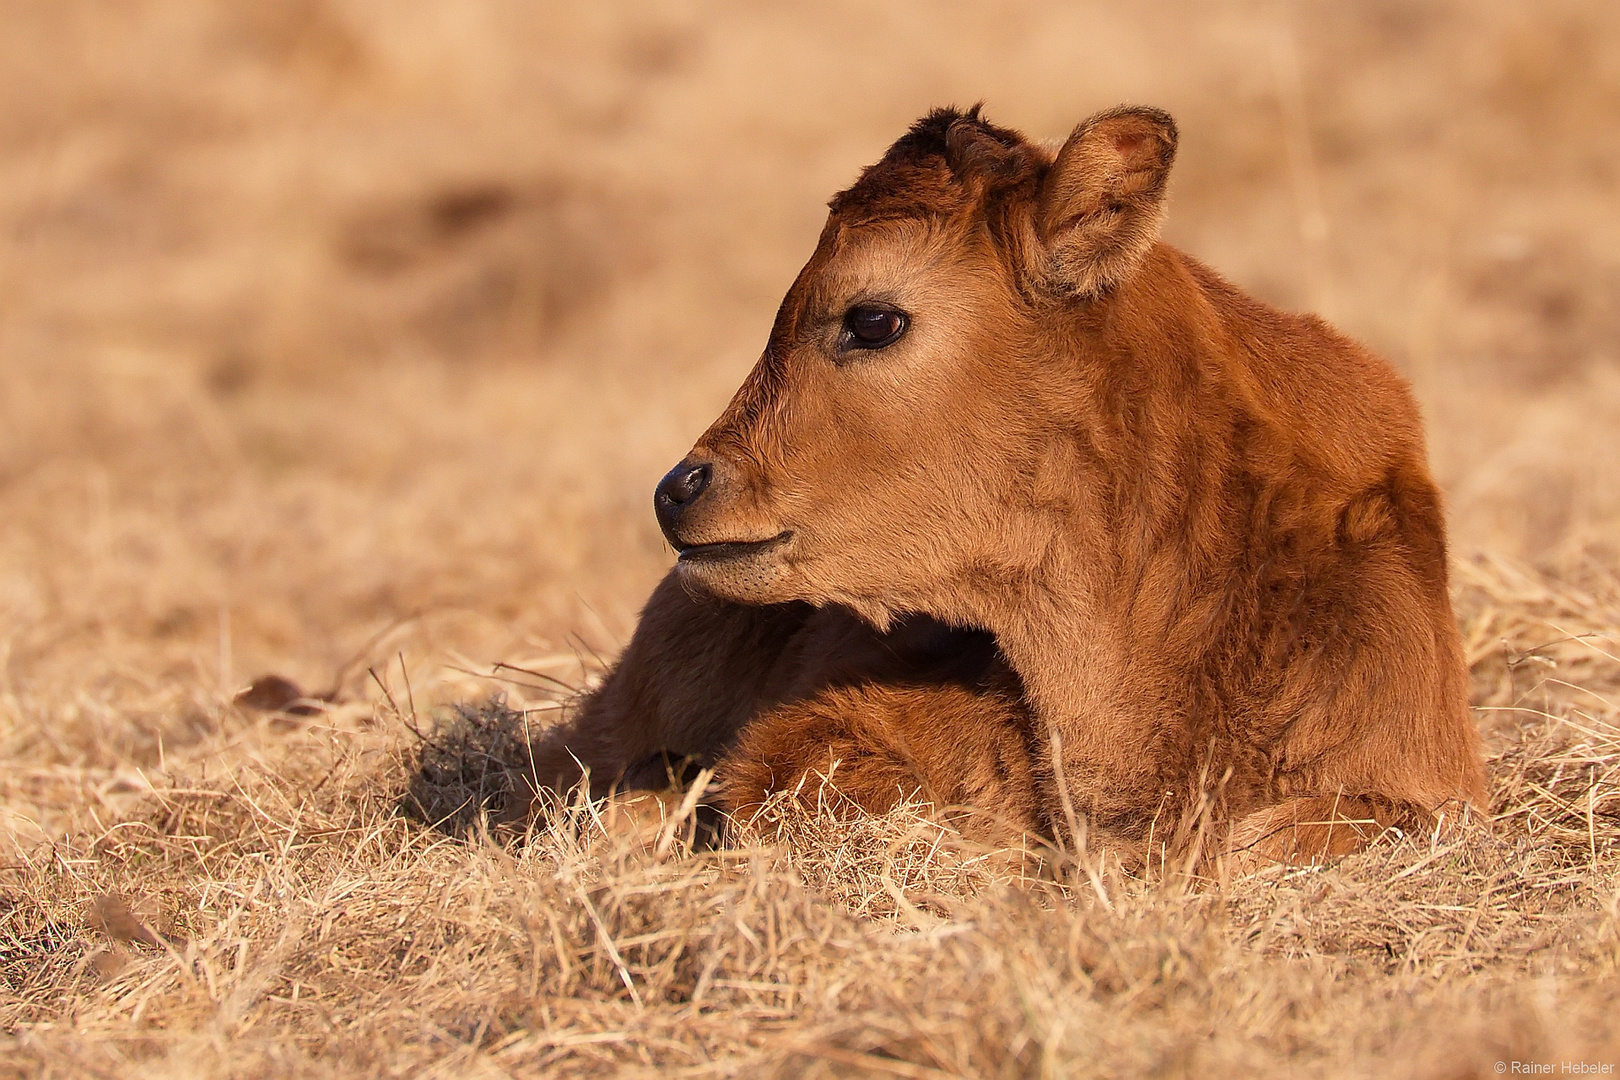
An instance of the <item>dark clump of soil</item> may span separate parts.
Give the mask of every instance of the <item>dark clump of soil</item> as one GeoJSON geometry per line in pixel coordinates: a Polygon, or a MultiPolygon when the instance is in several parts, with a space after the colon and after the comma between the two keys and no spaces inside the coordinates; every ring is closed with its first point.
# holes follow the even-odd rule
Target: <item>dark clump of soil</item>
{"type": "Polygon", "coordinates": [[[523,711],[512,708],[498,695],[482,702],[457,704],[430,735],[423,735],[417,765],[401,804],[402,812],[447,834],[460,837],[479,830],[482,824],[492,828],[509,827],[524,820],[535,791],[528,775],[531,770],[529,723],[523,711]]]}

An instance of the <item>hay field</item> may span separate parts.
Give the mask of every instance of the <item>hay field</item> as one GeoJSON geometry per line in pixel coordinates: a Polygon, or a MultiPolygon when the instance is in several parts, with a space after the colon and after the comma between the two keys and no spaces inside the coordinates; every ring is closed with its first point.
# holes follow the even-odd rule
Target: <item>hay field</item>
{"type": "Polygon", "coordinates": [[[1620,8],[1606,0],[1238,3],[762,4],[131,0],[11,0],[0,39],[0,1075],[53,1076],[1497,1076],[1496,1062],[1620,1064],[1620,46],[1620,8]],[[545,724],[556,697],[501,662],[581,685],[628,636],[639,604],[670,561],[650,514],[650,492],[752,365],[781,294],[812,247],[827,198],[929,105],[985,99],[989,117],[1045,138],[1122,99],[1168,107],[1183,129],[1168,236],[1273,303],[1321,311],[1392,359],[1422,398],[1452,520],[1456,591],[1494,787],[1489,834],[1386,845],[1330,868],[1204,886],[1123,877],[1088,853],[1037,882],[906,812],[845,829],[821,820],[770,824],[733,851],[691,851],[683,819],[639,837],[582,805],[526,844],[451,841],[396,812],[423,745],[453,735],[451,704],[501,693],[545,724]],[[232,703],[238,689],[269,671],[334,699],[321,715],[279,718],[232,703]]]}

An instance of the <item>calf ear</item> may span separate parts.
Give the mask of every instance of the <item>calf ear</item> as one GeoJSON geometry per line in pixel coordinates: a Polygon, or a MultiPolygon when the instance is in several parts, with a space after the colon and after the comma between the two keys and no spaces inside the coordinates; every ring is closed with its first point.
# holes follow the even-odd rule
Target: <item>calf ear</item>
{"type": "Polygon", "coordinates": [[[1041,183],[1035,221],[1044,257],[1044,275],[1050,287],[1069,295],[1096,296],[1129,276],[1158,237],[1164,209],[1167,179],[1177,145],[1177,130],[1171,117],[1163,111],[1142,107],[1118,107],[1084,120],[1070,135],[1041,183]]]}

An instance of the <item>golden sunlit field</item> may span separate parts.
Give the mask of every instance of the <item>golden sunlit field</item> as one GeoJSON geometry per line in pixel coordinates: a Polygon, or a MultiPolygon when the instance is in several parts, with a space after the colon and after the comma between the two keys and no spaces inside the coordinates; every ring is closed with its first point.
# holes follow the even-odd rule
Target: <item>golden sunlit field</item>
{"type": "Polygon", "coordinates": [[[0,1076],[279,1077],[283,1076],[1464,1077],[1620,1069],[1620,10],[1611,0],[1282,0],[1276,3],[549,3],[395,0],[10,0],[0,35],[0,1076]],[[554,721],[563,692],[600,676],[671,558],[651,514],[651,488],[721,408],[762,347],[778,300],[813,247],[829,197],[931,105],[983,101],[989,118],[1044,139],[1121,100],[1165,106],[1181,125],[1167,236],[1272,304],[1320,312],[1391,359],[1418,392],[1451,519],[1453,582],[1494,789],[1488,830],[1381,844],[1336,866],[1201,883],[1127,876],[1095,853],[1057,853],[1041,877],[906,810],[861,823],[766,818],[728,849],[692,849],[686,817],[635,834],[608,808],[574,803],[530,837],[445,836],[400,811],[422,760],[471,775],[499,757],[489,740],[554,721]],[[266,713],[236,695],[269,672],[329,699],[323,708],[266,713]],[[518,713],[456,711],[500,693],[518,713]]]}

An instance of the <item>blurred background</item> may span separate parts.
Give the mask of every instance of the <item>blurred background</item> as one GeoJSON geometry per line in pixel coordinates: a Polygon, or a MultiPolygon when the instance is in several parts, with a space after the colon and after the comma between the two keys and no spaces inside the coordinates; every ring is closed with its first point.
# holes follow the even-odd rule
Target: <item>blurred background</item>
{"type": "Polygon", "coordinates": [[[1460,561],[1486,554],[1570,580],[1614,572],[1620,535],[1620,6],[1609,0],[1301,0],[1291,3],[840,3],[259,0],[10,0],[0,41],[0,757],[34,763],[156,762],[232,722],[229,693],[266,670],[364,695],[366,666],[402,657],[425,682],[502,660],[539,664],[616,649],[669,558],[650,514],[651,487],[724,404],[759,352],[779,298],[814,245],[828,199],[931,105],[984,101],[991,120],[1055,140],[1090,112],[1127,100],[1169,108],[1182,128],[1167,236],[1272,304],[1319,311],[1391,359],[1421,396],[1460,561]]]}

